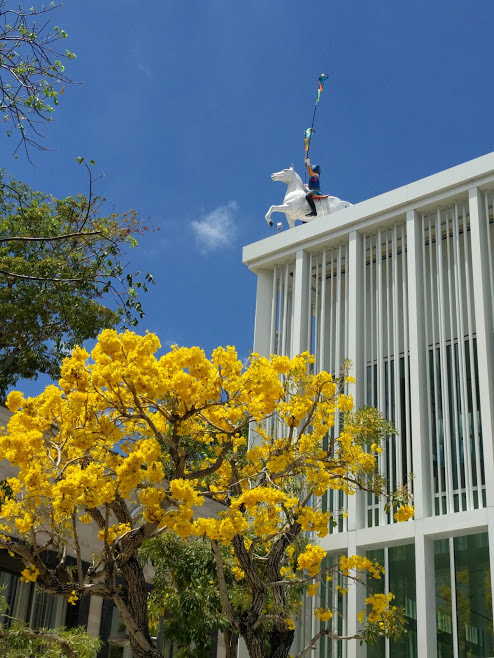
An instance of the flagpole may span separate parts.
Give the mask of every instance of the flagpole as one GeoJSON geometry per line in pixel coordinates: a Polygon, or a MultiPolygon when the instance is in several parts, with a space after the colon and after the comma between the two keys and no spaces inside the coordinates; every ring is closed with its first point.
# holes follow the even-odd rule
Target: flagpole
{"type": "MultiPolygon", "coordinates": [[[[313,133],[315,132],[314,127],[315,118],[318,104],[323,87],[325,81],[327,80],[328,76],[327,74],[321,74],[318,79],[319,83],[317,98],[314,107],[311,128],[306,130],[305,143],[305,157],[309,156],[311,138],[313,133]]],[[[307,167],[305,164],[305,170],[304,179],[306,180],[307,167]]]]}

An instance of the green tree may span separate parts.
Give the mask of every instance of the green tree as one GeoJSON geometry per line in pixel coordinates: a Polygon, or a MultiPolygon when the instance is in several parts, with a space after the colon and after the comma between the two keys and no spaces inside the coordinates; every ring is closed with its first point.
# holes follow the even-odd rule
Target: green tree
{"type": "Polygon", "coordinates": [[[122,324],[135,324],[143,314],[137,295],[138,289],[145,290],[152,277],[148,274],[143,277],[124,272],[125,248],[137,245],[135,235],[143,230],[136,213],[132,211],[123,213],[105,212],[103,199],[93,194],[93,177],[89,166],[89,195],[57,199],[32,189],[0,171],[0,388],[2,394],[21,377],[33,378],[39,373],[46,373],[55,378],[59,375],[60,361],[74,345],[96,337],[101,329],[122,324]]]}
{"type": "Polygon", "coordinates": [[[40,140],[43,136],[39,125],[51,120],[51,116],[67,83],[72,82],[65,74],[65,62],[75,57],[70,51],[60,48],[60,42],[67,37],[67,33],[58,26],[51,27],[50,14],[62,5],[52,2],[48,6],[33,0],[29,8],[23,8],[20,4],[9,8],[7,0],[0,0],[0,111],[9,136],[16,135],[19,139],[17,147],[24,145],[27,154],[29,145],[41,149],[40,140]]]}
{"type": "MultiPolygon", "coordinates": [[[[238,636],[232,632],[231,626],[222,612],[217,580],[215,561],[209,543],[201,540],[186,542],[171,532],[152,539],[145,543],[140,550],[140,556],[143,561],[151,560],[154,568],[153,589],[150,594],[149,603],[150,620],[157,628],[161,617],[164,638],[172,644],[178,658],[209,658],[211,648],[214,644],[219,630],[224,634],[227,658],[235,658],[238,636]]],[[[229,549],[221,547],[225,565],[226,576],[232,594],[236,583],[233,572],[234,562],[229,549]]]]}

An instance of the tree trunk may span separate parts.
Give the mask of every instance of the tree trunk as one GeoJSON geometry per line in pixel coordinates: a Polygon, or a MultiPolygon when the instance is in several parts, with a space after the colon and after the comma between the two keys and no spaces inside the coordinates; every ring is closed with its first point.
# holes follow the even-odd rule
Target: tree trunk
{"type": "Polygon", "coordinates": [[[246,644],[250,658],[288,658],[294,637],[294,631],[287,628],[281,630],[276,628],[269,632],[258,630],[246,629],[242,634],[246,644]]]}
{"type": "Polygon", "coordinates": [[[133,658],[162,658],[162,654],[153,646],[150,635],[147,605],[147,586],[142,568],[137,557],[133,556],[120,566],[119,570],[126,583],[126,591],[119,596],[115,597],[114,601],[120,613],[129,633],[130,647],[133,658]]]}
{"type": "Polygon", "coordinates": [[[294,637],[294,631],[287,628],[282,630],[274,628],[269,634],[270,646],[270,651],[269,658],[288,658],[294,637]]]}
{"type": "Polygon", "coordinates": [[[263,649],[263,644],[262,637],[258,637],[260,635],[251,629],[245,629],[241,634],[246,644],[249,654],[249,658],[267,658],[265,653],[263,649]]]}

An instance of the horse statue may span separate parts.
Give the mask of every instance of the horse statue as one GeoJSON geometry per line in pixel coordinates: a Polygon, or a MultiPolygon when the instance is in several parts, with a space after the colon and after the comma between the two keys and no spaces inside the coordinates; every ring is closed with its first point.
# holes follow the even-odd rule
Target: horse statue
{"type": "Polygon", "coordinates": [[[288,185],[284,200],[282,205],[274,205],[270,207],[265,217],[268,224],[272,226],[271,214],[274,212],[284,213],[286,217],[289,227],[293,228],[297,219],[303,222],[308,222],[312,220],[330,214],[353,204],[333,196],[314,197],[317,211],[317,217],[308,217],[306,216],[311,210],[306,198],[307,191],[300,177],[295,171],[293,165],[291,167],[272,174],[270,178],[274,181],[281,181],[288,185]]]}

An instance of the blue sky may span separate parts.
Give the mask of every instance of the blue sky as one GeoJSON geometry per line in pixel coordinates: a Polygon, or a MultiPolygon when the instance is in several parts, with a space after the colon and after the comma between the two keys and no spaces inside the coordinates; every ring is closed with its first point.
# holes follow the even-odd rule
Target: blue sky
{"type": "MultiPolygon", "coordinates": [[[[46,129],[48,152],[33,154],[35,168],[24,159],[11,159],[14,143],[0,135],[1,166],[34,187],[59,197],[87,190],[84,170],[75,163],[78,155],[96,160],[96,169],[106,174],[96,190],[120,210],[131,208],[160,230],[147,234],[129,254],[130,268],[152,272],[157,283],[142,300],[147,314],[138,331],[156,331],[163,344],[201,345],[208,353],[218,344],[235,344],[243,357],[252,346],[256,279],[241,263],[242,246],[273,234],[263,218],[270,205],[282,202],[285,187],[270,180],[270,174],[292,164],[303,176],[303,136],[311,122],[319,74],[329,74],[318,108],[310,158],[322,165],[322,191],[355,203],[494,150],[493,112],[494,4],[491,0],[416,0],[407,4],[396,0],[313,0],[308,4],[291,0],[174,0],[144,0],[138,4],[129,0],[67,0],[53,19],[70,34],[66,46],[78,56],[67,68],[68,75],[84,84],[67,87],[52,124],[46,129]]],[[[39,392],[45,380],[21,386],[31,394],[39,392]]]]}

